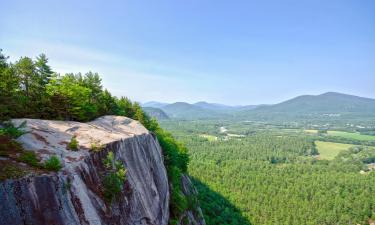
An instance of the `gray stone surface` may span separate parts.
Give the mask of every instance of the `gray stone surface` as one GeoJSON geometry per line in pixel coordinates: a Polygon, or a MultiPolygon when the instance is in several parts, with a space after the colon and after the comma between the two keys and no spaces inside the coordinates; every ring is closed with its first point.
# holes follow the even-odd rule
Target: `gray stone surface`
{"type": "Polygon", "coordinates": [[[185,196],[189,196],[187,197],[191,199],[191,201],[194,201],[196,205],[193,208],[186,211],[181,215],[179,221],[181,225],[205,225],[205,222],[202,211],[199,205],[198,197],[198,193],[195,187],[191,181],[188,175],[183,175],[181,178],[182,186],[182,190],[185,196]]]}
{"type": "Polygon", "coordinates": [[[0,183],[0,224],[66,225],[83,224],[119,224],[127,225],[146,224],[163,225],[168,224],[169,216],[169,189],[167,176],[163,161],[161,149],[155,137],[150,133],[138,122],[125,117],[111,116],[105,116],[89,123],[22,119],[12,120],[17,125],[26,120],[27,122],[25,129],[28,133],[21,136],[18,140],[27,150],[35,151],[40,158],[44,160],[55,154],[63,161],[63,169],[57,173],[48,173],[40,175],[33,175],[15,180],[7,180],[0,183]],[[101,184],[104,170],[103,160],[110,150],[114,153],[116,160],[121,161],[127,170],[126,179],[122,193],[113,203],[106,204],[103,199],[103,192],[101,184]],[[80,146],[78,151],[67,150],[67,145],[73,135],[77,137],[80,146]],[[104,145],[104,149],[97,152],[89,151],[93,143],[104,145]]]}

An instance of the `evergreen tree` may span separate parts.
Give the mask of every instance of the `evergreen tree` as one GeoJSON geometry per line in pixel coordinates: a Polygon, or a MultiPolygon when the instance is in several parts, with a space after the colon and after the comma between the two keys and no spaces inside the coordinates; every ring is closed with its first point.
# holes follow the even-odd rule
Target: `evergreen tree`
{"type": "Polygon", "coordinates": [[[41,85],[41,87],[43,87],[48,83],[52,76],[53,72],[48,64],[48,60],[45,54],[40,54],[36,59],[35,63],[36,71],[39,77],[39,81],[41,85]]]}

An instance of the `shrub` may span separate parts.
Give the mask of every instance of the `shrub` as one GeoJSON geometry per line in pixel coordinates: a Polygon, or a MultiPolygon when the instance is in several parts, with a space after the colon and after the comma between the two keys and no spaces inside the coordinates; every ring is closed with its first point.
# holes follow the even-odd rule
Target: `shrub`
{"type": "Polygon", "coordinates": [[[113,152],[109,152],[107,155],[106,159],[103,160],[104,165],[107,170],[107,172],[103,179],[104,197],[107,202],[110,202],[121,193],[123,186],[124,181],[125,183],[126,170],[120,161],[116,161],[114,158],[113,152]]]}
{"type": "Polygon", "coordinates": [[[6,165],[1,167],[0,168],[0,181],[8,179],[12,179],[19,178],[26,175],[26,172],[14,165],[6,165]]]}
{"type": "Polygon", "coordinates": [[[68,149],[72,150],[73,151],[77,151],[78,149],[78,142],[76,138],[76,136],[73,136],[71,139],[69,144],[68,145],[68,149]]]}
{"type": "Polygon", "coordinates": [[[20,157],[18,159],[19,161],[24,162],[31,166],[35,167],[39,167],[40,165],[36,155],[35,152],[31,151],[25,151],[23,152],[22,152],[20,157]]]}
{"type": "Polygon", "coordinates": [[[22,128],[26,126],[26,120],[17,127],[15,127],[12,123],[8,121],[9,122],[4,122],[2,123],[2,127],[0,127],[0,135],[4,135],[9,136],[12,138],[17,138],[25,133],[24,131],[20,130],[22,128]]]}
{"type": "Polygon", "coordinates": [[[104,146],[99,143],[95,142],[93,143],[91,143],[91,147],[90,147],[92,151],[98,152],[99,151],[103,150],[104,148],[104,146]]]}
{"type": "Polygon", "coordinates": [[[111,202],[122,190],[122,183],[121,181],[115,173],[111,172],[109,172],[104,178],[103,182],[104,192],[104,196],[107,201],[107,202],[111,202]]]}
{"type": "Polygon", "coordinates": [[[10,137],[11,136],[5,135],[0,135],[0,156],[8,157],[10,155],[14,153],[21,152],[23,151],[23,149],[21,145],[10,137]]]}
{"type": "Polygon", "coordinates": [[[45,169],[52,171],[59,171],[62,167],[61,163],[58,157],[56,156],[52,156],[47,160],[46,160],[44,165],[45,169]]]}

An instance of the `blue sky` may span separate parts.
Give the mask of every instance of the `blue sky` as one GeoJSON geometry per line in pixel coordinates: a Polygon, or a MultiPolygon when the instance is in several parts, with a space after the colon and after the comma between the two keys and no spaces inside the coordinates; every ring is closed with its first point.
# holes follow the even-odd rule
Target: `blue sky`
{"type": "Polygon", "coordinates": [[[46,53],[54,70],[61,73],[93,70],[102,74],[104,86],[117,96],[124,95],[141,102],[153,100],[167,102],[183,101],[194,102],[203,100],[234,105],[243,104],[275,103],[302,94],[317,94],[329,91],[335,91],[375,98],[375,0],[317,0],[305,1],[301,0],[227,1],[210,0],[132,1],[80,1],[0,0],[0,47],[13,61],[24,55],[35,56],[41,53],[46,53]]]}

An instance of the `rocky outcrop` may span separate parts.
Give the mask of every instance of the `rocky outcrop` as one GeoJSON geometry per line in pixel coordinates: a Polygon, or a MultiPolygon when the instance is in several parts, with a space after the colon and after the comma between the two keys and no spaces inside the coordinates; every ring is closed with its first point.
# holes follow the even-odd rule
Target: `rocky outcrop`
{"type": "Polygon", "coordinates": [[[202,211],[199,205],[198,194],[198,193],[196,189],[188,176],[189,175],[183,175],[181,178],[182,190],[184,195],[188,198],[190,202],[190,206],[188,210],[183,213],[180,217],[179,222],[182,225],[205,225],[205,222],[202,211]]]}
{"type": "Polygon", "coordinates": [[[0,183],[0,224],[66,225],[83,224],[116,224],[127,225],[146,224],[161,225],[168,224],[169,216],[169,186],[166,172],[163,162],[162,151],[155,136],[149,132],[138,122],[124,117],[112,116],[105,116],[89,123],[20,119],[12,121],[16,126],[26,120],[25,134],[18,139],[25,149],[35,152],[42,161],[47,159],[52,155],[58,156],[62,162],[63,168],[58,172],[47,172],[40,174],[33,173],[23,178],[6,180],[0,183]],[[120,195],[113,202],[105,202],[102,188],[104,167],[103,160],[111,150],[114,154],[115,159],[123,164],[127,171],[124,185],[120,195]],[[67,146],[73,136],[78,140],[79,146],[78,151],[69,150],[67,146]]]}

